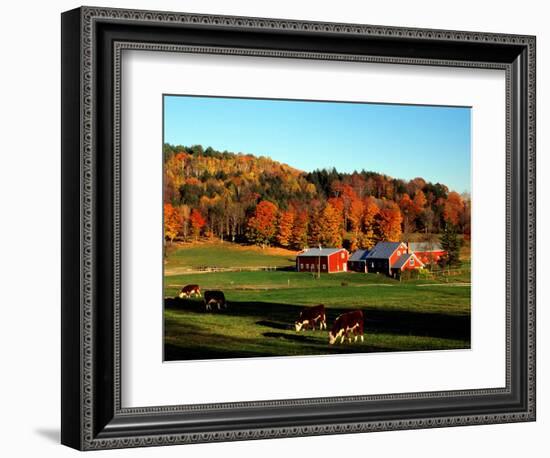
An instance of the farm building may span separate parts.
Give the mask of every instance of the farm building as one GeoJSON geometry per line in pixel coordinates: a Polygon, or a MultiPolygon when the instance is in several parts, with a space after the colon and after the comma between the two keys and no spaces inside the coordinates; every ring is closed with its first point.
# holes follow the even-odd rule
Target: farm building
{"type": "Polygon", "coordinates": [[[422,261],[414,254],[409,252],[408,246],[402,242],[380,242],[366,255],[365,259],[367,272],[376,273],[380,272],[389,275],[394,275],[398,272],[405,270],[416,269],[423,267],[422,261]]]}
{"type": "Polygon", "coordinates": [[[369,252],[370,251],[361,249],[356,251],[349,257],[348,264],[348,270],[353,271],[366,273],[367,271],[366,262],[366,258],[369,252]]]}
{"type": "Polygon", "coordinates": [[[395,277],[399,277],[401,273],[406,270],[415,270],[423,267],[424,265],[418,258],[415,253],[405,253],[400,256],[397,260],[391,267],[391,274],[395,277]]]}
{"type": "Polygon", "coordinates": [[[443,249],[439,243],[421,242],[414,243],[410,242],[409,245],[409,252],[414,253],[423,264],[437,263],[441,257],[448,253],[443,249]]]}
{"type": "Polygon", "coordinates": [[[312,249],[307,249],[298,254],[296,260],[296,270],[301,272],[305,271],[312,272],[319,272],[327,273],[346,272],[349,253],[344,248],[310,248],[312,249]]]}

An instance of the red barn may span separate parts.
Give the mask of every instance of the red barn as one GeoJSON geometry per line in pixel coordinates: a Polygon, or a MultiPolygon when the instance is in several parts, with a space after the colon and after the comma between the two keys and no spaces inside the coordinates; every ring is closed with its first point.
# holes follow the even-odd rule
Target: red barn
{"type": "Polygon", "coordinates": [[[401,242],[378,242],[365,258],[367,272],[372,273],[384,273],[388,275],[392,274],[391,270],[394,265],[403,255],[407,254],[407,247],[405,243],[401,242]]]}
{"type": "Polygon", "coordinates": [[[448,253],[442,249],[441,245],[437,243],[423,242],[419,242],[417,243],[409,243],[409,252],[414,253],[420,261],[424,264],[430,264],[437,263],[441,257],[446,255],[448,253]]]}
{"type": "Polygon", "coordinates": [[[347,272],[347,262],[350,254],[344,248],[310,248],[312,249],[307,249],[298,254],[296,260],[296,270],[300,272],[317,272],[328,273],[347,272]]]}
{"type": "Polygon", "coordinates": [[[375,246],[364,258],[367,272],[372,273],[384,273],[394,277],[399,276],[401,271],[408,270],[415,270],[424,267],[424,264],[415,253],[410,253],[407,244],[400,242],[378,242],[375,246]]]}
{"type": "Polygon", "coordinates": [[[424,265],[418,258],[415,253],[406,253],[397,259],[397,260],[391,267],[392,275],[398,277],[402,271],[409,270],[415,270],[423,267],[424,265]]]}

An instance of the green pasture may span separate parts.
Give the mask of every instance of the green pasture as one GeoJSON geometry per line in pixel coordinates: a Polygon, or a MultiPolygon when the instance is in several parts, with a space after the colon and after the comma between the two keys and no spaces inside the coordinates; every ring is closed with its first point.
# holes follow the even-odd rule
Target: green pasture
{"type": "Polygon", "coordinates": [[[224,243],[218,242],[216,243],[207,243],[175,248],[168,247],[168,254],[165,265],[168,271],[174,268],[181,268],[183,267],[191,269],[201,268],[207,266],[211,267],[234,268],[266,266],[273,267],[277,267],[294,265],[295,253],[280,249],[267,249],[263,250],[257,247],[245,247],[227,242],[224,243]]]}
{"type": "MultiPolygon", "coordinates": [[[[353,273],[322,274],[320,279],[309,273],[279,270],[277,271],[225,272],[166,275],[164,280],[165,306],[165,360],[174,360],[300,355],[363,352],[462,349],[470,347],[470,286],[466,276],[445,281],[431,279],[400,282],[382,275],[353,273]],[[337,315],[349,310],[360,309],[365,313],[365,342],[328,345],[328,331],[295,332],[293,324],[303,307],[325,303],[329,330],[337,315]],[[228,310],[205,312],[202,299],[173,299],[183,285],[197,283],[202,290],[217,289],[223,290],[229,305],[228,310]]],[[[245,266],[253,267],[251,259],[255,259],[258,265],[270,265],[255,251],[247,257],[242,249],[221,251],[213,247],[192,247],[194,255],[206,248],[209,255],[215,255],[216,266],[221,258],[235,268],[237,259],[245,266]]],[[[182,248],[167,262],[173,266],[187,266],[191,255],[182,248]]],[[[281,254],[279,262],[284,266],[285,256],[281,254]]],[[[202,252],[201,259],[206,261],[209,257],[202,252]]]]}

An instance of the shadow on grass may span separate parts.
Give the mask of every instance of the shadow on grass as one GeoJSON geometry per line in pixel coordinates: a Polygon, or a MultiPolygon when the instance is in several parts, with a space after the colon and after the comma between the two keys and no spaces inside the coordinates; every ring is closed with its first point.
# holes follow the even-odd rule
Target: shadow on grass
{"type": "Polygon", "coordinates": [[[277,269],[278,271],[291,272],[296,272],[295,261],[294,259],[287,259],[288,261],[292,263],[292,265],[279,267],[277,269]]]}
{"type": "Polygon", "coordinates": [[[379,332],[390,334],[410,335],[419,336],[470,341],[471,336],[470,315],[454,315],[439,313],[403,311],[404,310],[386,310],[365,308],[363,309],[365,317],[365,333],[374,332],[379,332]]]}
{"type": "MultiPolygon", "coordinates": [[[[469,341],[471,336],[470,315],[455,315],[440,313],[398,310],[363,307],[365,333],[379,333],[443,338],[469,341]]],[[[206,312],[202,301],[198,299],[176,299],[166,298],[165,303],[166,308],[171,309],[205,313],[219,313],[230,316],[254,317],[258,319],[257,324],[279,330],[291,330],[296,319],[305,306],[267,302],[230,302],[227,309],[218,310],[214,308],[211,312],[206,312]]],[[[339,308],[327,308],[327,322],[329,331],[337,316],[353,309],[339,308]]]]}
{"type": "MultiPolygon", "coordinates": [[[[211,316],[220,315],[237,318],[241,317],[249,323],[242,326],[250,326],[250,319],[254,319],[254,324],[266,328],[259,337],[241,337],[225,334],[223,329],[201,327],[185,321],[184,315],[166,322],[166,331],[165,360],[219,359],[276,356],[309,355],[411,350],[410,348],[394,345],[374,346],[362,344],[327,345],[327,331],[298,334],[294,333],[293,324],[304,306],[270,302],[232,301],[226,310],[206,312],[203,303],[200,299],[178,299],[166,298],[165,307],[170,310],[211,316]]],[[[392,335],[398,337],[419,337],[445,339],[451,339],[464,342],[460,348],[469,348],[471,332],[469,315],[457,315],[438,313],[364,307],[364,332],[367,340],[369,335],[392,335]]],[[[327,322],[329,331],[337,316],[349,310],[345,308],[327,308],[327,322]]]]}
{"type": "Polygon", "coordinates": [[[169,297],[164,297],[164,305],[166,309],[177,310],[183,310],[195,312],[205,312],[205,306],[204,302],[202,298],[182,299],[178,297],[173,298],[169,297]]]}
{"type": "Polygon", "coordinates": [[[270,354],[262,353],[255,351],[246,351],[236,348],[215,348],[204,346],[187,346],[183,348],[179,346],[165,343],[164,348],[164,361],[171,361],[199,360],[220,359],[246,358],[264,356],[271,356],[270,354]]]}
{"type": "Polygon", "coordinates": [[[385,352],[399,351],[401,349],[370,345],[365,343],[349,343],[328,345],[328,341],[323,338],[318,340],[302,335],[291,335],[280,333],[267,333],[263,334],[262,343],[250,343],[247,339],[237,338],[231,338],[231,344],[213,346],[201,345],[194,342],[187,342],[184,347],[165,342],[164,349],[164,361],[174,361],[201,360],[270,357],[307,356],[332,355],[362,353],[385,352]]]}
{"type": "Polygon", "coordinates": [[[291,330],[295,329],[293,324],[278,322],[273,321],[269,320],[261,320],[256,322],[257,325],[267,327],[274,329],[285,330],[291,330]]]}
{"type": "Polygon", "coordinates": [[[311,338],[305,335],[295,334],[289,334],[277,332],[266,332],[261,335],[270,338],[280,338],[291,341],[295,342],[308,343],[314,343],[311,338]]]}

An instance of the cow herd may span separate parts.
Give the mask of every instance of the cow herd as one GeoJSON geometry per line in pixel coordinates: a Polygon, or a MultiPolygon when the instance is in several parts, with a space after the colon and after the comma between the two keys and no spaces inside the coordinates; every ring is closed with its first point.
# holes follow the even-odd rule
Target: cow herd
{"type": "MultiPolygon", "coordinates": [[[[363,311],[359,310],[346,312],[338,316],[335,320],[329,334],[329,344],[334,344],[339,337],[342,344],[347,339],[351,344],[352,340],[356,342],[359,337],[364,341],[363,335],[364,329],[363,311]]],[[[321,304],[316,306],[306,308],[300,312],[298,319],[295,323],[295,329],[298,333],[299,331],[309,329],[315,330],[318,326],[319,330],[327,329],[325,306],[321,304]]]]}
{"type": "MultiPolygon", "coordinates": [[[[339,315],[335,320],[329,334],[329,344],[334,345],[339,338],[341,344],[347,339],[349,343],[356,342],[360,336],[362,343],[364,340],[364,323],[363,312],[360,310],[354,310],[339,315]]],[[[178,296],[181,299],[196,297],[202,297],[206,311],[211,311],[214,306],[219,310],[229,307],[224,294],[221,290],[208,290],[204,292],[204,298],[198,284],[191,284],[183,287],[178,296]]],[[[309,329],[313,330],[317,329],[322,330],[327,329],[327,323],[325,306],[321,304],[314,306],[305,308],[300,313],[298,318],[294,323],[296,332],[309,329]]]]}
{"type": "MultiPolygon", "coordinates": [[[[209,290],[204,292],[203,300],[205,305],[205,311],[211,311],[213,306],[217,307],[218,310],[221,310],[222,308],[226,309],[228,305],[225,296],[223,292],[218,290],[209,290]]],[[[195,297],[202,297],[201,291],[199,285],[195,284],[191,284],[183,287],[180,292],[178,296],[181,299],[195,297]]]]}

